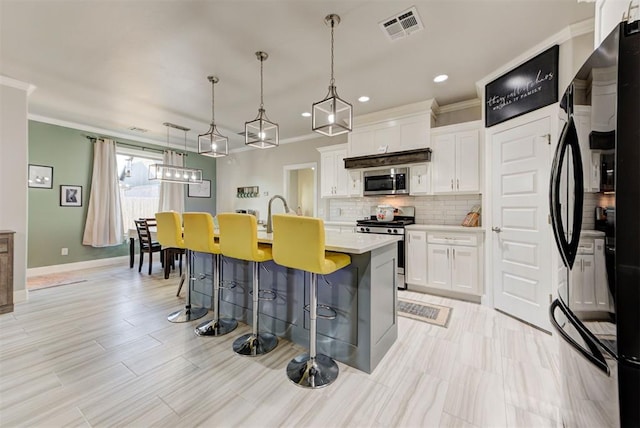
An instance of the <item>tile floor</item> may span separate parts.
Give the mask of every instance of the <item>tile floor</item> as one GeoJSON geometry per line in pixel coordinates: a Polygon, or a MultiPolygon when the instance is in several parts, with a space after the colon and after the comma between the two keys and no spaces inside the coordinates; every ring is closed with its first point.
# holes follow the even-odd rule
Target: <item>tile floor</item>
{"type": "Polygon", "coordinates": [[[175,297],[177,279],[164,280],[160,273],[150,276],[122,265],[75,272],[87,282],[31,291],[27,303],[17,304],[14,313],[0,315],[0,427],[120,426],[143,427],[149,426],[346,427],[529,427],[561,426],[558,413],[558,352],[555,338],[494,310],[476,304],[403,291],[404,297],[454,307],[448,329],[399,316],[399,339],[370,376],[340,363],[340,374],[337,382],[322,390],[308,391],[291,384],[285,376],[286,363],[303,349],[283,340],[274,351],[258,359],[235,356],[230,347],[235,337],[251,330],[242,323],[234,333],[221,338],[197,337],[192,330],[201,320],[185,324],[167,323],[166,314],[181,307],[184,301],[175,297]]]}

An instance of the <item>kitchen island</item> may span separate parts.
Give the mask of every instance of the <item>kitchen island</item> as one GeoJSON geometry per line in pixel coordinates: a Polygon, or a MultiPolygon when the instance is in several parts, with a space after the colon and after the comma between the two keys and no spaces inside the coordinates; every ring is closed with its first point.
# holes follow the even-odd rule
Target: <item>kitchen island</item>
{"type": "MultiPolygon", "coordinates": [[[[357,369],[371,373],[397,338],[397,294],[396,279],[397,236],[326,232],[326,250],[350,254],[352,264],[334,273],[318,278],[318,304],[330,306],[333,311],[319,307],[317,346],[318,351],[357,369]],[[321,319],[320,315],[335,317],[334,319],[321,319]]],[[[303,309],[310,299],[308,295],[310,275],[304,272],[280,266],[272,261],[263,263],[264,269],[260,269],[260,280],[261,290],[274,290],[275,299],[260,301],[260,328],[309,349],[309,313],[303,309]]],[[[234,318],[250,325],[252,312],[251,281],[251,268],[249,262],[223,257],[222,270],[223,286],[228,287],[234,283],[234,288],[221,290],[220,313],[234,318]]],[[[192,300],[195,304],[211,308],[211,258],[210,254],[196,253],[192,273],[196,280],[193,287],[192,300]]],[[[272,234],[258,231],[258,241],[269,245],[272,241],[272,234]]],[[[271,298],[271,293],[260,293],[265,297],[271,298]]]]}

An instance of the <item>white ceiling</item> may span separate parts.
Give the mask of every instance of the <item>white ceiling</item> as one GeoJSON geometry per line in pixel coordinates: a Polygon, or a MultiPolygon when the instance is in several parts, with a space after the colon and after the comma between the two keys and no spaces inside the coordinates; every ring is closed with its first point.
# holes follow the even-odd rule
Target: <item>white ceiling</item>
{"type": "MultiPolygon", "coordinates": [[[[211,88],[206,76],[213,74],[221,78],[216,87],[216,123],[230,139],[234,148],[243,145],[244,122],[255,118],[259,103],[259,63],[253,52],[265,50],[270,56],[264,64],[265,108],[270,119],[280,125],[280,138],[285,140],[310,134],[311,121],[300,114],[326,95],[330,70],[330,32],[323,19],[329,13],[338,13],[343,20],[335,31],[335,79],[340,96],[354,105],[354,116],[432,98],[442,105],[476,98],[475,82],[568,25],[594,16],[594,5],[573,0],[458,0],[432,1],[358,0],[338,1],[302,0],[228,1],[95,0],[0,0],[0,74],[38,86],[30,98],[30,114],[97,127],[118,134],[166,143],[165,121],[191,128],[188,138],[193,148],[198,134],[207,131],[211,116],[211,88]],[[389,41],[377,23],[415,5],[426,29],[401,40],[389,41]],[[443,72],[451,77],[443,84],[434,84],[432,78],[443,72]],[[128,130],[133,126],[150,130],[145,135],[128,130]],[[361,94],[372,97],[365,105],[356,100],[361,94]]],[[[184,134],[171,134],[175,138],[182,142],[184,134]]]]}

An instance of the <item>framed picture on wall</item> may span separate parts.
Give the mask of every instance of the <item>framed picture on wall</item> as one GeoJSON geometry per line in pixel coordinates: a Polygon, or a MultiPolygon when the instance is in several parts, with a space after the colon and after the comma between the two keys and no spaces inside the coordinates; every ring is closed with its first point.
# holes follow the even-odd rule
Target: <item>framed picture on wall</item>
{"type": "Polygon", "coordinates": [[[60,185],[60,206],[77,207],[82,207],[82,186],[70,185],[60,185]]]}
{"type": "Polygon", "coordinates": [[[188,192],[187,196],[194,198],[211,198],[211,181],[203,178],[202,183],[188,183],[188,192]]]}
{"type": "Polygon", "coordinates": [[[40,165],[29,164],[28,173],[28,187],[33,188],[45,188],[52,189],[53,185],[53,167],[40,165]]]}

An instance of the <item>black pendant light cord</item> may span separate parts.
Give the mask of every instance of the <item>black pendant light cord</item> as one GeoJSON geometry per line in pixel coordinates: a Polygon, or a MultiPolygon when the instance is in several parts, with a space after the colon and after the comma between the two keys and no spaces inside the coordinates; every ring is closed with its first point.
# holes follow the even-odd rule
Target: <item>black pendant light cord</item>
{"type": "Polygon", "coordinates": [[[260,109],[264,111],[263,94],[263,65],[264,59],[262,55],[260,57],[260,93],[260,109]]]}
{"type": "Polygon", "coordinates": [[[213,79],[211,80],[212,86],[212,117],[211,126],[214,127],[215,127],[215,107],[214,100],[215,100],[214,96],[215,80],[213,79]]]}
{"type": "Polygon", "coordinates": [[[335,86],[334,71],[334,31],[335,21],[332,17],[331,22],[331,73],[330,86],[335,86]]]}

